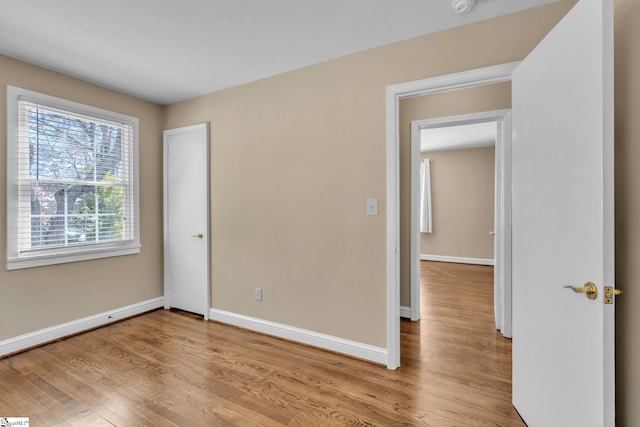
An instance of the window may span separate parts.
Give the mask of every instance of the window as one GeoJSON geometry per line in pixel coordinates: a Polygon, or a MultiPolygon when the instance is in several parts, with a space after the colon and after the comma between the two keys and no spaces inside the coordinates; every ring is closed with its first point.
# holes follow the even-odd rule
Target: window
{"type": "Polygon", "coordinates": [[[138,119],[131,117],[83,105],[14,87],[8,86],[7,91],[7,238],[7,269],[14,269],[136,253],[140,252],[139,235],[137,176],[138,159],[137,154],[138,119]]]}

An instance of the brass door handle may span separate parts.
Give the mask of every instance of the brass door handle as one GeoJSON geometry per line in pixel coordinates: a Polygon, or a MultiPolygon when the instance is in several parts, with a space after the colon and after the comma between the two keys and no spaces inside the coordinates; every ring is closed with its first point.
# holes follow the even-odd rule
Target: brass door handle
{"type": "Polygon", "coordinates": [[[577,287],[569,285],[563,287],[573,290],[576,293],[584,293],[590,300],[594,300],[598,297],[598,292],[597,288],[595,284],[591,282],[587,282],[583,287],[577,287]]]}
{"type": "Polygon", "coordinates": [[[196,237],[200,239],[204,238],[203,237],[203,233],[201,232],[198,233],[191,236],[194,237],[196,237]]]}

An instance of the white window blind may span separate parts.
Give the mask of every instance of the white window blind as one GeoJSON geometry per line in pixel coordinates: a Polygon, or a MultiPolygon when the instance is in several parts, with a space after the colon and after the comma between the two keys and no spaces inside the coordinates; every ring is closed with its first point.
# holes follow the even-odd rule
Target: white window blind
{"type": "MultiPolygon", "coordinates": [[[[15,247],[8,250],[8,257],[29,259],[65,255],[98,252],[132,246],[138,247],[137,192],[137,121],[129,122],[83,113],[54,104],[49,105],[21,97],[17,97],[17,131],[12,152],[16,164],[8,168],[8,182],[15,184],[16,190],[7,194],[18,198],[7,206],[14,206],[11,238],[15,240],[15,247]]],[[[88,259],[83,256],[69,260],[88,259]]],[[[96,257],[110,256],[104,253],[96,257]]]]}

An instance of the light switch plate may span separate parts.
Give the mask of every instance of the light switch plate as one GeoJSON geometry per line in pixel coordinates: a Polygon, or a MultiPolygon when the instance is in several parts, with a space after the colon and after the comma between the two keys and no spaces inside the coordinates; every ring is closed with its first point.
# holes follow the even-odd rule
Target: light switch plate
{"type": "Polygon", "coordinates": [[[367,202],[367,214],[370,216],[376,216],[378,213],[378,204],[377,199],[368,199],[367,202]]]}

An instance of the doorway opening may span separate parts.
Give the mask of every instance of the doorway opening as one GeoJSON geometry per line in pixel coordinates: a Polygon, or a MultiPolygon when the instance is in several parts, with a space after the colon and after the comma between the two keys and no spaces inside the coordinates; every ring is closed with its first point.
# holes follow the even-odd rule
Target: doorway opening
{"type": "Polygon", "coordinates": [[[445,92],[454,90],[510,81],[512,72],[519,63],[510,63],[416,81],[387,86],[387,222],[387,369],[397,369],[400,365],[400,234],[399,208],[400,182],[399,174],[400,170],[399,161],[399,107],[401,99],[430,94],[445,92]]]}
{"type": "MultiPolygon", "coordinates": [[[[463,212],[459,218],[448,221],[452,232],[446,244],[449,250],[458,243],[467,246],[467,251],[475,251],[476,256],[460,256],[463,251],[454,256],[430,256],[431,260],[494,265],[494,308],[496,328],[506,337],[511,337],[511,272],[510,243],[511,239],[510,204],[511,173],[510,166],[511,136],[510,109],[504,109],[470,114],[411,121],[411,243],[410,258],[411,320],[418,320],[420,316],[420,261],[423,256],[421,249],[421,240],[428,244],[430,235],[421,233],[421,188],[420,165],[422,153],[428,151],[434,152],[487,147],[493,147],[492,184],[484,190],[485,195],[478,202],[485,207],[472,214],[463,212]],[[455,222],[467,220],[468,226],[455,222]],[[484,225],[488,230],[478,229],[484,225]],[[492,197],[494,206],[489,205],[492,197]]],[[[465,200],[458,200],[459,194],[447,198],[454,210],[464,209],[465,200]]],[[[464,167],[486,168],[487,162],[479,162],[477,158],[472,164],[467,163],[464,167]]],[[[438,252],[444,250],[442,242],[431,247],[438,252]]],[[[474,185],[473,180],[466,185],[474,185]]],[[[469,197],[479,197],[470,193],[469,197]]],[[[455,213],[449,212],[448,217],[455,213]]]]}

